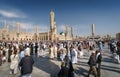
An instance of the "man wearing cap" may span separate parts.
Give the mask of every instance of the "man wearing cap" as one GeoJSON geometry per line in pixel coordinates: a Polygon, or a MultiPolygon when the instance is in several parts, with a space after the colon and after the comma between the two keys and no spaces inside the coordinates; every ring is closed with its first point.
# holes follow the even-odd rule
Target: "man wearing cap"
{"type": "Polygon", "coordinates": [[[96,64],[96,60],[95,51],[92,51],[92,53],[89,59],[88,63],[90,67],[88,75],[88,77],[90,77],[90,74],[93,73],[94,75],[94,77],[97,77],[96,64]]]}
{"type": "Polygon", "coordinates": [[[25,51],[26,53],[27,51],[30,56],[30,51],[29,44],[27,42],[25,51]]]}
{"type": "Polygon", "coordinates": [[[29,51],[25,51],[25,57],[22,58],[19,64],[19,65],[21,72],[21,76],[19,77],[31,77],[31,75],[33,68],[34,61],[32,57],[30,55],[29,51]]]}
{"type": "Polygon", "coordinates": [[[96,68],[98,76],[99,77],[100,77],[101,71],[100,70],[101,66],[102,56],[99,50],[96,50],[96,68]]]}

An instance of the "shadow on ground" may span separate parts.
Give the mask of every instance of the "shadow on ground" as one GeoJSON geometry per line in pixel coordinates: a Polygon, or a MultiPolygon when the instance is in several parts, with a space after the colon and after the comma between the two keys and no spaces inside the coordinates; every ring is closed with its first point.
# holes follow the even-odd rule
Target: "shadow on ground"
{"type": "Polygon", "coordinates": [[[101,68],[101,69],[110,71],[119,73],[120,75],[120,68],[111,66],[102,65],[101,68]]]}
{"type": "Polygon", "coordinates": [[[59,66],[57,65],[53,62],[47,57],[33,57],[35,61],[35,62],[34,66],[43,71],[51,75],[49,76],[51,77],[57,77],[57,75],[60,70],[59,66]]]}
{"type": "Polygon", "coordinates": [[[78,76],[79,74],[79,77],[83,76],[81,77],[87,77],[88,73],[88,70],[85,69],[81,67],[78,67],[78,69],[75,69],[75,72],[78,76]]]}

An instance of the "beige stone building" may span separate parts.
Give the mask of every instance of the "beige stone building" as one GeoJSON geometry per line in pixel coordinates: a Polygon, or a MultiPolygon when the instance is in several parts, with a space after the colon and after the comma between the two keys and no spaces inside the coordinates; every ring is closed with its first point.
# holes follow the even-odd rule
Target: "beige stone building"
{"type": "Polygon", "coordinates": [[[21,29],[21,24],[19,23],[14,24],[16,23],[12,23],[12,30],[10,30],[7,26],[6,20],[5,22],[4,20],[4,25],[3,29],[0,29],[0,40],[8,40],[6,41],[10,40],[8,41],[22,40],[32,40],[33,36],[34,35],[28,32],[22,32],[21,29]],[[15,30],[14,26],[17,25],[17,30],[15,30]]]}
{"type": "MultiPolygon", "coordinates": [[[[73,39],[73,30],[72,31],[71,34],[72,34],[72,36],[68,36],[68,26],[66,26],[66,31],[65,31],[65,35],[60,35],[60,34],[57,34],[57,26],[56,26],[55,15],[53,11],[50,12],[50,30],[48,32],[40,33],[38,34],[36,33],[38,35],[38,38],[36,39],[43,40],[43,41],[48,40],[48,41],[51,40],[52,42],[55,42],[59,40],[61,41],[63,41],[63,40],[72,40],[73,39]]],[[[74,29],[72,28],[72,29],[74,29]]]]}
{"type": "Polygon", "coordinates": [[[65,35],[63,35],[57,34],[57,27],[56,29],[57,25],[56,27],[55,15],[53,11],[51,11],[50,14],[50,30],[42,33],[39,33],[37,25],[35,28],[35,32],[33,33],[28,32],[26,31],[27,32],[22,32],[21,28],[21,24],[19,23],[14,24],[16,23],[12,23],[12,30],[10,30],[7,26],[6,21],[4,21],[4,28],[2,29],[0,29],[0,40],[11,40],[9,41],[14,40],[33,40],[42,41],[40,40],[45,41],[50,41],[55,42],[59,40],[72,40],[73,38],[73,28],[71,28],[71,36],[68,36],[68,26],[66,26],[66,28],[65,35]],[[14,25],[17,25],[17,30],[15,30],[14,25]]]}
{"type": "Polygon", "coordinates": [[[116,35],[116,39],[120,41],[120,33],[117,33],[116,35]]]}

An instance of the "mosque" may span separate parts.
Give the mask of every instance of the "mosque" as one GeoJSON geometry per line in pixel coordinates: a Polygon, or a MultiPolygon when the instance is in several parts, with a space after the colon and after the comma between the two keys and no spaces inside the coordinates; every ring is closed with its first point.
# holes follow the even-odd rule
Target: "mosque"
{"type": "Polygon", "coordinates": [[[12,30],[10,30],[7,26],[6,20],[5,22],[4,20],[4,25],[3,29],[0,29],[0,40],[12,41],[21,40],[27,40],[42,41],[52,41],[53,42],[67,40],[73,40],[73,27],[71,27],[71,36],[68,35],[69,31],[68,33],[68,26],[66,26],[66,29],[64,33],[66,34],[64,35],[58,34],[57,32],[57,28],[55,19],[55,15],[53,11],[51,11],[50,14],[50,30],[42,33],[39,33],[38,28],[39,27],[35,27],[35,29],[34,33],[26,32],[28,31],[22,32],[21,27],[21,23],[16,23],[17,27],[17,30],[15,30],[14,25],[15,27],[15,23],[12,23],[12,30]]]}

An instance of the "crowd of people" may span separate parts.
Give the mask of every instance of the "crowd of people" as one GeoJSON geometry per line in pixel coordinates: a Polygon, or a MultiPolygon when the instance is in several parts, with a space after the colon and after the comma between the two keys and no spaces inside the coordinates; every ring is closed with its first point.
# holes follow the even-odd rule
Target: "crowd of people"
{"type": "Polygon", "coordinates": [[[114,62],[116,63],[120,63],[120,41],[110,41],[108,44],[110,51],[113,55],[114,62]]]}
{"type": "MultiPolygon", "coordinates": [[[[19,69],[21,72],[21,77],[31,77],[32,69],[33,71],[33,66],[34,62],[33,57],[32,55],[36,55],[34,56],[39,57],[40,54],[42,54],[42,52],[48,50],[49,54],[49,59],[54,60],[60,60],[61,62],[61,69],[59,73],[58,72],[58,77],[63,77],[64,74],[65,76],[66,77],[74,77],[74,71],[73,64],[77,64],[78,62],[78,58],[82,58],[80,57],[84,55],[83,54],[82,50],[85,49],[89,52],[91,51],[95,51],[96,46],[97,47],[99,48],[96,52],[92,52],[92,54],[90,56],[88,63],[90,67],[88,74],[88,77],[89,77],[90,73],[92,73],[93,72],[95,77],[100,77],[100,69],[102,57],[101,55],[104,53],[103,50],[104,44],[100,41],[96,42],[90,41],[71,41],[65,42],[65,41],[54,43],[47,41],[41,42],[43,41],[38,42],[32,41],[19,41],[9,42],[1,41],[0,44],[0,65],[1,65],[6,62],[10,62],[10,74],[17,74],[19,69]]],[[[112,49],[111,47],[112,47],[110,43],[107,45],[109,45],[111,52],[115,52],[116,53],[120,56],[120,44],[116,43],[117,49],[116,51],[116,48],[112,49]]],[[[120,60],[117,61],[120,62],[120,60]]]]}

